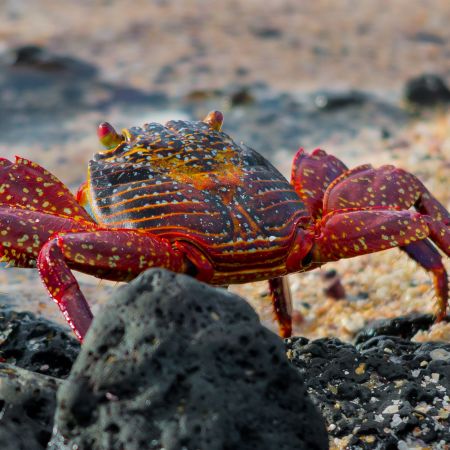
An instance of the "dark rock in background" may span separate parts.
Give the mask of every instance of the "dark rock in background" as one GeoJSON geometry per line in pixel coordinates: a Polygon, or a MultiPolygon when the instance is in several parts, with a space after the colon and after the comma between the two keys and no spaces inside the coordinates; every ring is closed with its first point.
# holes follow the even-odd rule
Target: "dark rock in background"
{"type": "Polygon", "coordinates": [[[405,87],[404,95],[406,100],[419,106],[433,106],[437,104],[450,102],[450,91],[442,78],[434,74],[424,74],[408,81],[405,87]]]}
{"type": "Polygon", "coordinates": [[[153,449],[180,450],[184,448],[197,449],[319,450],[328,448],[327,436],[322,419],[308,398],[299,375],[286,359],[283,343],[278,337],[261,325],[256,314],[244,300],[223,290],[212,288],[189,277],[157,269],[148,271],[118,291],[115,297],[94,320],[70,376],[58,394],[58,408],[55,418],[56,432],[48,449],[78,448],[83,449],[153,449]]]}
{"type": "Polygon", "coordinates": [[[367,93],[351,90],[349,91],[336,92],[330,91],[324,91],[315,93],[312,97],[314,103],[317,108],[326,111],[332,111],[332,110],[344,108],[352,106],[360,105],[367,101],[370,101],[370,97],[367,93]]]}
{"type": "Polygon", "coordinates": [[[358,347],[330,338],[309,341],[305,338],[293,338],[286,341],[288,357],[301,373],[309,392],[319,407],[326,420],[331,439],[340,439],[338,448],[361,449],[387,449],[428,448],[450,442],[450,344],[430,343],[419,344],[395,337],[374,337],[358,347]]]}
{"type": "Polygon", "coordinates": [[[57,72],[65,76],[79,76],[91,78],[97,75],[97,69],[93,65],[80,61],[75,58],[61,55],[57,55],[49,52],[46,48],[31,44],[33,45],[23,45],[11,50],[4,54],[2,60],[8,63],[12,66],[34,68],[42,71],[53,72],[57,72]]]}
{"type": "Polygon", "coordinates": [[[259,152],[274,163],[277,152],[286,151],[291,159],[298,148],[302,146],[311,150],[331,140],[338,142],[356,138],[368,130],[376,132],[381,136],[390,135],[391,130],[399,130],[410,120],[410,113],[391,102],[386,101],[368,93],[357,91],[321,91],[311,94],[288,93],[275,91],[262,82],[242,85],[236,84],[217,92],[196,90],[186,97],[183,108],[192,118],[197,119],[204,116],[206,111],[223,108],[225,112],[224,131],[232,136],[237,143],[242,142],[259,152]]]}
{"type": "MultiPolygon", "coordinates": [[[[366,130],[371,130],[383,135],[402,128],[410,117],[410,113],[400,108],[390,99],[381,99],[362,91],[320,91],[311,94],[274,91],[271,87],[260,81],[245,83],[236,82],[220,88],[202,90],[197,88],[191,92],[180,93],[179,97],[170,96],[162,87],[146,91],[122,84],[114,84],[103,79],[97,67],[93,64],[71,56],[54,54],[44,47],[33,45],[23,45],[0,54],[0,114],[3,119],[0,123],[2,142],[12,145],[19,143],[24,147],[40,142],[45,148],[58,145],[76,144],[81,136],[92,132],[96,124],[86,120],[86,126],[74,130],[73,119],[93,111],[104,119],[110,115],[112,110],[120,108],[124,117],[131,116],[154,117],[168,110],[174,111],[174,119],[178,115],[196,120],[203,118],[209,110],[221,109],[226,113],[224,131],[232,135],[236,142],[242,141],[274,162],[279,151],[288,151],[290,159],[300,146],[312,149],[326,142],[353,139],[366,130]]],[[[141,125],[138,123],[123,123],[127,126],[141,125]]]]}
{"type": "Polygon", "coordinates": [[[85,114],[90,111],[104,111],[113,106],[147,109],[152,112],[167,106],[167,95],[162,92],[147,92],[125,85],[115,85],[100,79],[97,67],[90,63],[68,55],[55,54],[44,47],[30,44],[16,47],[0,54],[0,126],[0,131],[3,143],[14,143],[18,141],[24,144],[43,143],[47,146],[56,143],[62,144],[71,138],[76,138],[68,122],[79,114],[85,114]]]}
{"type": "Polygon", "coordinates": [[[56,404],[56,393],[61,381],[54,378],[38,374],[7,364],[0,364],[0,449],[5,450],[36,450],[45,449],[51,436],[54,412],[56,404]]]}
{"type": "Polygon", "coordinates": [[[35,372],[60,378],[66,378],[79,352],[80,344],[72,335],[70,330],[50,321],[27,312],[17,312],[4,308],[0,308],[0,358],[9,363],[35,372]]]}
{"type": "Polygon", "coordinates": [[[410,340],[418,331],[429,329],[434,322],[435,318],[432,314],[420,314],[416,313],[405,316],[389,319],[381,319],[369,323],[356,334],[354,341],[357,346],[376,336],[395,336],[410,340]]]}

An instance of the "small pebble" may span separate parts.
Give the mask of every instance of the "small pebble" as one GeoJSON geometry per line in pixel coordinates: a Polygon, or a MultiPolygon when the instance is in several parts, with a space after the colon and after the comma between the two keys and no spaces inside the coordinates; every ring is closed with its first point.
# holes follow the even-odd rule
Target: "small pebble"
{"type": "Polygon", "coordinates": [[[430,356],[432,360],[437,360],[450,361],[450,352],[444,349],[435,349],[430,352],[430,356]]]}
{"type": "Polygon", "coordinates": [[[398,412],[399,410],[399,409],[398,405],[390,405],[383,410],[383,414],[393,414],[398,412]]]}

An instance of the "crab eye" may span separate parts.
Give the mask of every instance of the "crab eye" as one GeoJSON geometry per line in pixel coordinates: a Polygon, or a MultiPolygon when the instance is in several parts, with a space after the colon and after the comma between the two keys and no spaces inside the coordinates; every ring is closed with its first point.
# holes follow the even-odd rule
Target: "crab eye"
{"type": "Polygon", "coordinates": [[[223,123],[223,114],[219,111],[211,111],[203,120],[203,122],[207,124],[213,129],[219,132],[221,128],[223,123]]]}
{"type": "Polygon", "coordinates": [[[110,149],[115,147],[123,141],[123,136],[117,133],[113,127],[108,122],[104,122],[99,125],[97,132],[100,141],[105,148],[110,149]]]}

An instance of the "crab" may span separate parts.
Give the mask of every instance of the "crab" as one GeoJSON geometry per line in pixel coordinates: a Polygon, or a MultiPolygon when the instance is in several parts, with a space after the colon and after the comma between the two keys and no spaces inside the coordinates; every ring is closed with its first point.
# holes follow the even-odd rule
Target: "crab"
{"type": "Polygon", "coordinates": [[[44,284],[78,338],[82,341],[94,317],[71,270],[79,271],[105,279],[128,282],[150,267],[159,267],[189,275],[217,287],[268,279],[275,317],[282,337],[290,336],[292,331],[292,309],[287,274],[312,270],[328,262],[398,247],[429,272],[433,279],[437,300],[437,321],[445,317],[448,297],[448,279],[440,251],[450,256],[450,214],[413,174],[389,165],[376,168],[366,164],[349,170],[340,160],[318,148],[309,154],[300,148],[294,158],[290,183],[258,152],[244,145],[238,146],[222,129],[223,115],[214,110],[202,121],[171,120],[164,125],[156,123],[125,129],[120,134],[106,121],[99,126],[98,135],[105,149],[96,153],[89,163],[87,180],[74,196],[62,182],[36,163],[20,157],[13,162],[0,158],[0,257],[16,267],[37,267],[44,284]]]}

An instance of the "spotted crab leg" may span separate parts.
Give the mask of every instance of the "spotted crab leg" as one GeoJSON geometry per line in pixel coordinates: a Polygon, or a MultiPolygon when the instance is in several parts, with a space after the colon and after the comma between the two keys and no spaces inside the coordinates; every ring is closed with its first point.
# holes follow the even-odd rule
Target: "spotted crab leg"
{"type": "Polygon", "coordinates": [[[36,263],[39,252],[44,244],[55,232],[66,231],[73,231],[86,230],[92,228],[92,222],[76,221],[66,217],[55,216],[38,211],[31,211],[21,207],[6,205],[0,205],[0,232],[1,236],[0,245],[0,257],[3,262],[7,262],[9,266],[28,268],[36,267],[36,263]]]}
{"type": "Polygon", "coordinates": [[[445,316],[448,299],[447,285],[448,281],[447,274],[442,264],[439,253],[427,242],[429,236],[446,255],[450,257],[450,232],[447,226],[429,216],[410,211],[387,210],[373,207],[364,209],[353,209],[333,211],[329,213],[316,225],[318,237],[313,251],[314,261],[324,262],[357,256],[396,247],[401,247],[427,270],[429,270],[433,276],[438,298],[438,307],[437,318],[441,319],[445,316]]]}
{"type": "Polygon", "coordinates": [[[12,206],[32,211],[37,211],[51,215],[66,218],[76,222],[80,221],[85,222],[93,222],[88,213],[78,204],[75,198],[64,184],[56,177],[36,163],[20,157],[16,157],[15,163],[0,157],[0,204],[12,206]]]}
{"type": "Polygon", "coordinates": [[[415,175],[390,165],[374,168],[370,165],[363,165],[343,173],[329,185],[324,195],[324,215],[331,211],[346,208],[361,208],[371,206],[390,207],[406,210],[413,207],[422,214],[428,215],[448,226],[450,225],[450,214],[442,204],[435,198],[415,175]]]}
{"type": "MultiPolygon", "coordinates": [[[[163,238],[135,230],[98,230],[90,232],[62,233],[57,234],[44,245],[38,256],[38,268],[45,285],[51,296],[61,309],[71,327],[79,339],[83,340],[92,319],[92,314],[75,278],[71,272],[71,269],[91,274],[97,277],[117,281],[129,281],[148,268],[153,267],[162,267],[177,272],[188,272],[189,267],[185,257],[184,251],[172,246],[171,242],[163,238]]],[[[189,255],[194,259],[196,255],[189,255]]]]}

